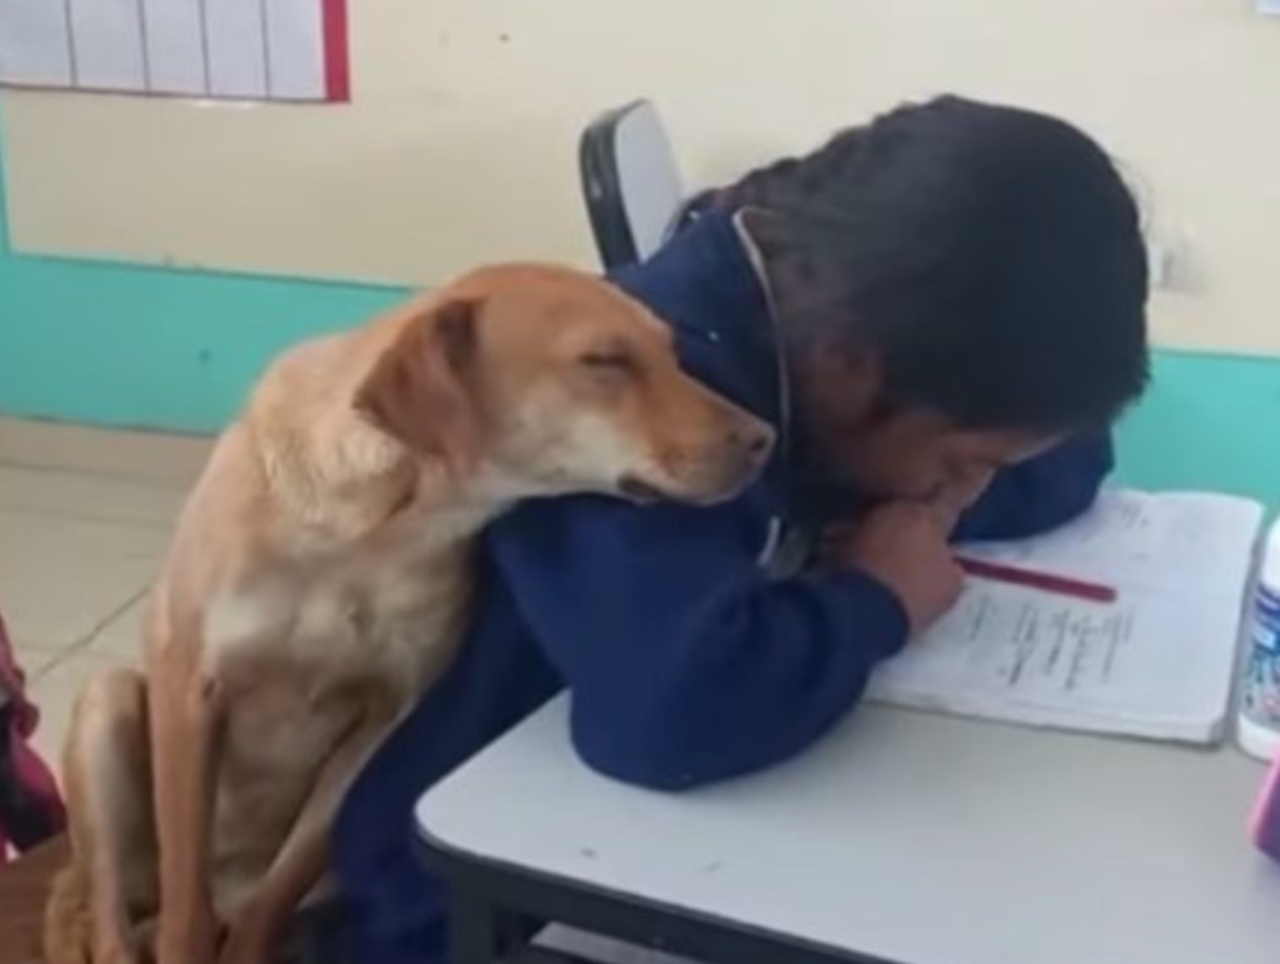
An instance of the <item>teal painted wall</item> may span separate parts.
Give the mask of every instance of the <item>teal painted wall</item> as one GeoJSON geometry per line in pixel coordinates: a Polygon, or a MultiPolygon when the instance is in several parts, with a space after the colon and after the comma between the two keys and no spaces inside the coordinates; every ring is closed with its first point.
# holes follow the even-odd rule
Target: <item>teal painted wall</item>
{"type": "Polygon", "coordinates": [[[105,262],[15,255],[7,237],[4,192],[0,186],[0,412],[74,422],[206,432],[216,430],[234,412],[245,389],[270,358],[283,347],[309,335],[348,326],[402,296],[398,289],[141,267],[105,262]]]}
{"type": "MultiPolygon", "coordinates": [[[[0,413],[83,423],[202,432],[214,431],[235,411],[247,386],[277,350],[302,338],[351,325],[403,295],[400,289],[148,268],[92,261],[28,257],[13,253],[4,230],[4,196],[0,188],[0,413]]],[[[1154,390],[1120,429],[1121,479],[1140,486],[1217,488],[1280,503],[1280,360],[1163,352],[1156,357],[1154,390]]]]}

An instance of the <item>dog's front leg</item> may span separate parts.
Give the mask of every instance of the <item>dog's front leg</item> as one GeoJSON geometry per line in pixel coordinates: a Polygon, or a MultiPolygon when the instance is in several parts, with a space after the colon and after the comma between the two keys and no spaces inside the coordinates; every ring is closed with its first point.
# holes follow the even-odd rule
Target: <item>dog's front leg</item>
{"type": "Polygon", "coordinates": [[[227,939],[217,964],[266,964],[273,960],[277,943],[304,897],[315,887],[329,867],[329,841],[338,808],[354,778],[394,725],[396,717],[384,704],[369,707],[334,748],[317,775],[309,795],[273,864],[243,907],[228,924],[227,939]]]}
{"type": "Polygon", "coordinates": [[[216,753],[221,721],[221,695],[216,680],[200,663],[201,648],[190,640],[173,638],[155,648],[149,667],[149,694],[154,783],[155,814],[159,854],[160,907],[156,940],[156,964],[210,964],[215,959],[217,930],[211,894],[210,838],[213,814],[216,753]]]}

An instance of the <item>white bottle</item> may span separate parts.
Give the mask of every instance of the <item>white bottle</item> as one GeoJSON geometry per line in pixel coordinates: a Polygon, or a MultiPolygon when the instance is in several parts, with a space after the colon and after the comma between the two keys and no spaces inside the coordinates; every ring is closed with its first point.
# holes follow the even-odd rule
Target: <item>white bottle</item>
{"type": "Polygon", "coordinates": [[[1248,647],[1237,727],[1237,741],[1246,754],[1268,761],[1274,760],[1280,752],[1280,517],[1269,528],[1262,550],[1256,586],[1248,618],[1245,642],[1248,647]]]}

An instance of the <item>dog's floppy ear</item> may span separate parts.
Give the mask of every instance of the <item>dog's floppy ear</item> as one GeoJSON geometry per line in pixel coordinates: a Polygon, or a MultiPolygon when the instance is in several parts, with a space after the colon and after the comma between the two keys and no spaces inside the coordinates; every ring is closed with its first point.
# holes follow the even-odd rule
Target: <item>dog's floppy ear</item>
{"type": "Polygon", "coordinates": [[[354,406],[377,426],[423,456],[440,459],[453,473],[461,473],[472,467],[480,455],[481,425],[474,395],[474,379],[478,345],[476,331],[478,304],[475,300],[453,299],[433,306],[409,322],[393,343],[385,350],[356,392],[354,406]]]}

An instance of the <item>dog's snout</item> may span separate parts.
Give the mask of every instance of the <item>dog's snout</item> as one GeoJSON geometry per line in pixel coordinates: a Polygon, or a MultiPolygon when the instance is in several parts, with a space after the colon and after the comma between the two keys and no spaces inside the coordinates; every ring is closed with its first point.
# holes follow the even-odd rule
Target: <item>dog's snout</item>
{"type": "Polygon", "coordinates": [[[771,426],[748,411],[695,385],[704,404],[685,412],[687,417],[662,419],[654,422],[654,444],[645,467],[624,478],[623,493],[642,498],[637,491],[637,481],[663,492],[665,497],[695,504],[712,504],[734,497],[754,482],[765,468],[775,448],[775,431],[771,426]]]}
{"type": "Polygon", "coordinates": [[[764,458],[771,452],[774,442],[774,434],[772,430],[766,427],[762,427],[758,430],[745,432],[743,444],[748,453],[764,458]]]}
{"type": "Polygon", "coordinates": [[[762,422],[751,420],[753,422],[741,424],[730,432],[730,442],[758,463],[763,463],[771,453],[775,440],[775,433],[770,427],[762,422]]]}

